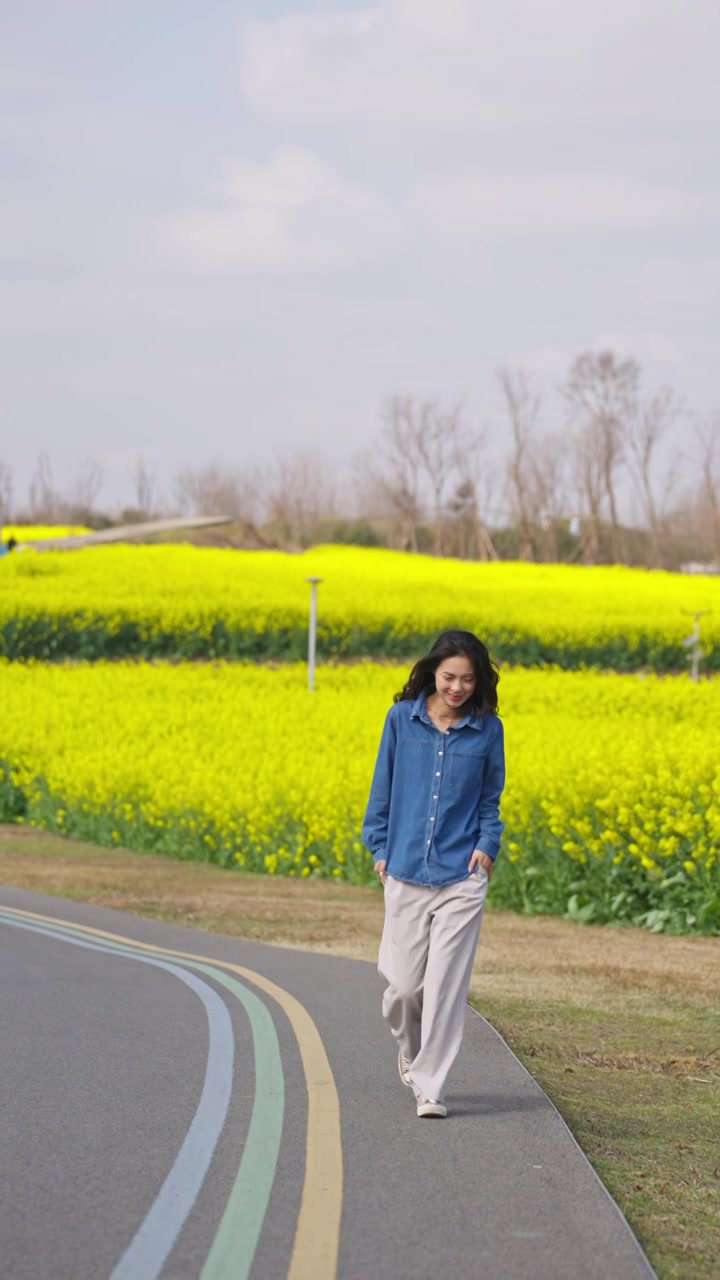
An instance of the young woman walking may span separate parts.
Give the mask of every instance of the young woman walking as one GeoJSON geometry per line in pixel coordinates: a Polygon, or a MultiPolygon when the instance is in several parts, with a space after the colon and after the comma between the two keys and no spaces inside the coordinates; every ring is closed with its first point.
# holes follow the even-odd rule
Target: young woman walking
{"type": "Polygon", "coordinates": [[[443,1087],[462,1040],[466,1000],[488,886],[504,827],[499,818],[499,803],[505,780],[503,728],[497,714],[497,672],[484,644],[470,632],[454,630],[443,633],[425,656],[418,661],[386,717],[363,827],[363,838],[385,890],[385,920],[378,963],[380,974],[388,983],[383,999],[383,1012],[398,1045],[398,1067],[402,1081],[414,1090],[418,1117],[446,1117],[443,1087]]]}

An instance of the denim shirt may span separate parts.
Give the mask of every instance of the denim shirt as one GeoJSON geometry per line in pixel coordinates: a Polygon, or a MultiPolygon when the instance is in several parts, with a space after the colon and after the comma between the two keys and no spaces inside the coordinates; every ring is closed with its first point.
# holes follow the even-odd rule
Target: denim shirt
{"type": "Polygon", "coordinates": [[[476,848],[496,859],[504,826],[499,817],[499,803],[505,780],[503,725],[494,713],[481,714],[475,710],[444,732],[436,727],[428,715],[425,691],[413,702],[407,699],[394,704],[386,717],[362,831],[364,842],[376,861],[385,858],[389,875],[404,881],[438,888],[468,877],[468,863],[476,848]]]}

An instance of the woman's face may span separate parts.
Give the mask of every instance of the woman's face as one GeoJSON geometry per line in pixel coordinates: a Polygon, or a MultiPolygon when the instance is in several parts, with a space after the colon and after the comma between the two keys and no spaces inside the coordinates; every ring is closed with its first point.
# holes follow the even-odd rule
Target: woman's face
{"type": "Polygon", "coordinates": [[[474,693],[476,686],[476,679],[472,663],[465,655],[456,655],[441,662],[435,670],[435,678],[436,690],[442,701],[453,710],[459,709],[474,693]]]}

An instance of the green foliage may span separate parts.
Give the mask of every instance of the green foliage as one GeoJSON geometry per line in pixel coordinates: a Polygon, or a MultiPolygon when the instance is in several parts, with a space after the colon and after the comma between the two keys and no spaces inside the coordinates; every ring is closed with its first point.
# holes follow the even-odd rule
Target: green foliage
{"type": "MultiPolygon", "coordinates": [[[[220,618],[209,627],[156,628],[149,633],[146,625],[130,620],[109,621],[89,618],[79,613],[13,618],[0,625],[0,656],[13,661],[75,659],[94,661],[131,657],[138,659],[296,661],[305,657],[307,650],[307,627],[303,625],[267,628],[233,627],[220,618]]],[[[675,673],[687,668],[686,653],[675,644],[665,642],[653,635],[619,636],[581,643],[570,639],[566,644],[544,641],[541,637],[504,630],[484,632],[485,641],[497,661],[525,667],[556,666],[570,671],[586,668],[630,672],[645,668],[660,673],[675,673]]],[[[337,631],[321,624],[318,629],[318,643],[322,657],[343,659],[365,657],[380,659],[406,659],[429,648],[437,636],[437,628],[399,633],[390,621],[370,628],[356,621],[337,631]]],[[[703,658],[704,672],[720,672],[720,646],[703,658]]]]}
{"type": "MultiPolygon", "coordinates": [[[[720,886],[712,869],[699,866],[693,874],[680,870],[671,875],[648,878],[631,858],[616,863],[610,855],[579,865],[563,855],[558,843],[544,830],[526,857],[514,861],[501,856],[492,879],[490,901],[494,907],[529,915],[559,915],[573,922],[643,927],[654,933],[720,935],[720,886]]],[[[181,860],[209,862],[258,874],[267,871],[267,854],[247,831],[230,833],[219,822],[195,812],[166,813],[162,826],[144,817],[140,808],[129,799],[118,798],[100,811],[53,794],[43,779],[36,779],[26,793],[13,784],[7,767],[0,764],[0,820],[26,824],[107,847],[121,847],[167,855],[181,860]]],[[[337,840],[317,841],[303,848],[304,873],[315,879],[339,878],[354,885],[377,884],[372,858],[358,843],[358,832],[348,831],[346,856],[340,869],[337,862],[337,840]]],[[[278,847],[292,848],[303,840],[297,823],[289,818],[276,824],[271,836],[278,847]]],[[[274,874],[295,874],[291,864],[275,864],[274,874]]]]}

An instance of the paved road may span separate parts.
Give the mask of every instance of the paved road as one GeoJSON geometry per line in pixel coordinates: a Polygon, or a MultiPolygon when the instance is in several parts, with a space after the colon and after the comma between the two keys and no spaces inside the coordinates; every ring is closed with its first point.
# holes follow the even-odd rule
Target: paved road
{"type": "Polygon", "coordinates": [[[380,982],[373,966],[256,944],[8,888],[0,890],[0,1272],[4,1280],[285,1280],[437,1280],[646,1280],[654,1274],[627,1225],[547,1098],[488,1024],[469,1010],[464,1044],[451,1081],[448,1121],[417,1121],[411,1093],[398,1080],[392,1043],[379,1017],[380,982]]]}

